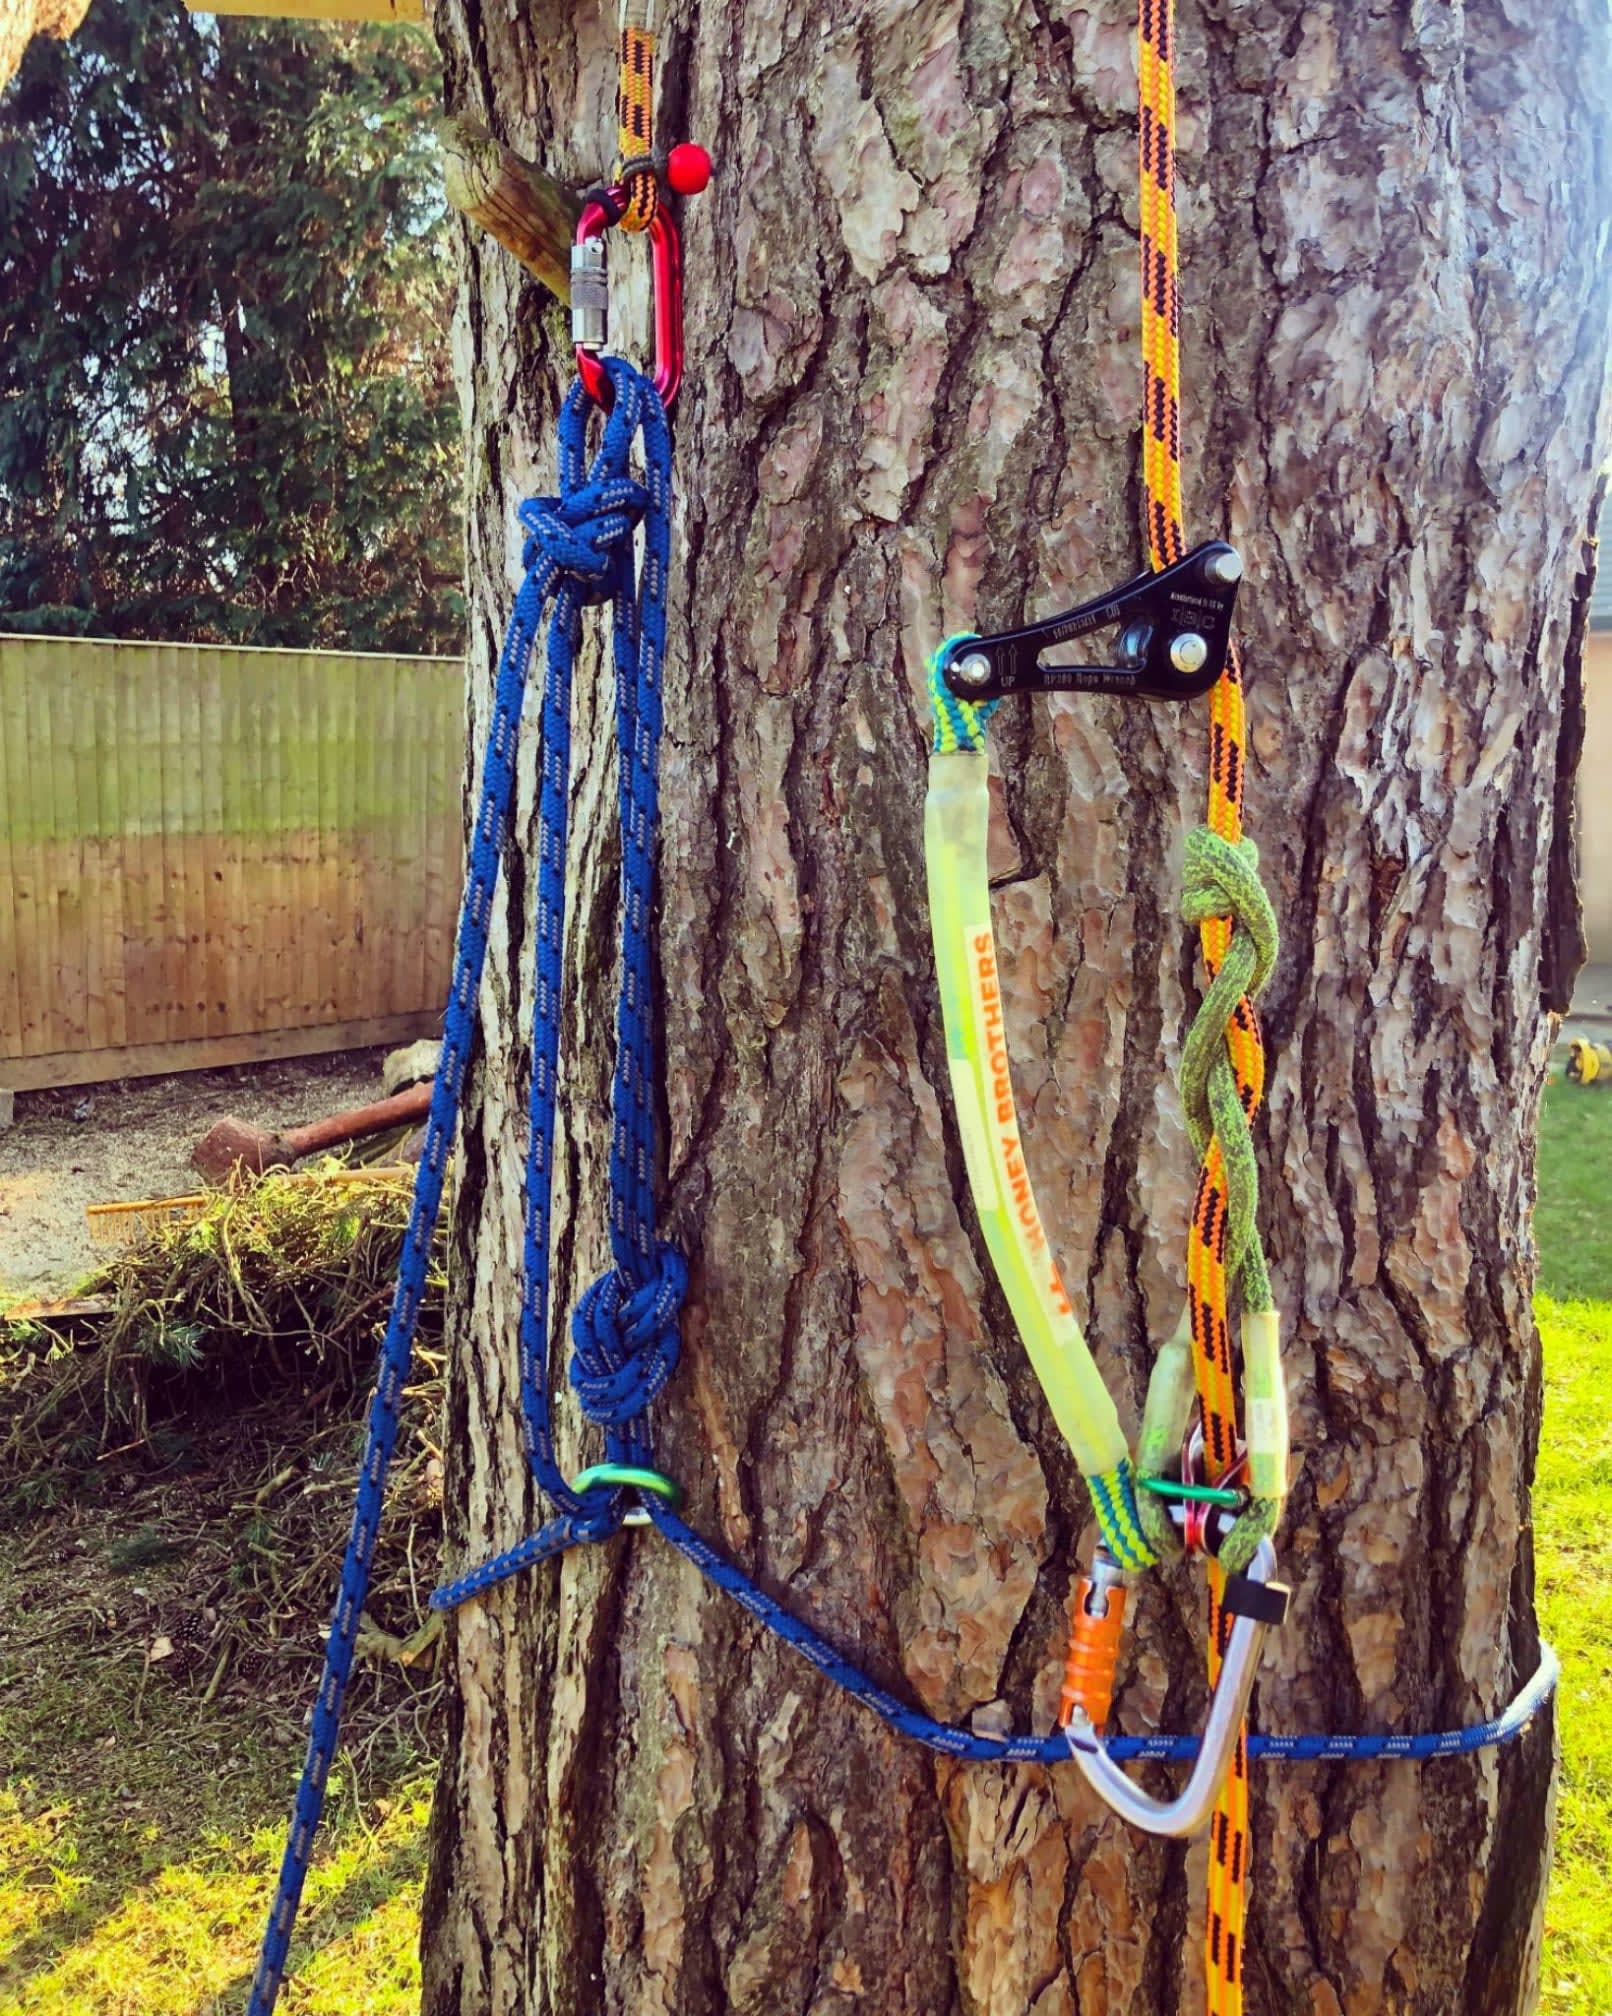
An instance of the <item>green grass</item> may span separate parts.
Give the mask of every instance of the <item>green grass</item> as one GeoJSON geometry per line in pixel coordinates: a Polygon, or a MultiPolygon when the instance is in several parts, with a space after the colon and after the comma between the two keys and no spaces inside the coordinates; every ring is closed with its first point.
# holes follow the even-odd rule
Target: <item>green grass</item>
{"type": "Polygon", "coordinates": [[[1541,1289],[1558,1300],[1612,1301],[1612,1085],[1581,1089],[1563,1081],[1547,1087],[1542,1114],[1536,1235],[1541,1252],[1541,1289]]]}
{"type": "MultiPolygon", "coordinates": [[[[244,2001],[286,1834],[286,1817],[303,1746],[298,1716],[239,1695],[205,1704],[200,1690],[165,1685],[154,1668],[141,1685],[139,1662],[58,1655],[48,1664],[9,1656],[0,1667],[0,1756],[28,1760],[29,1772],[0,1791],[0,2016],[236,2016],[244,2001]]],[[[340,1763],[299,1930],[298,1974],[280,2004],[292,2016],[415,2016],[419,1991],[416,1937],[431,1778],[423,1755],[395,1746],[340,1763]]]]}
{"type": "MultiPolygon", "coordinates": [[[[73,1566],[119,1548],[115,1516],[61,1510],[57,1554],[0,1548],[0,1756],[21,1770],[0,1792],[0,2016],[231,2016],[243,2005],[302,1750],[300,1716],[272,1699],[224,1691],[212,1702],[129,1659],[127,1634],[95,1613],[113,1585],[73,1566]],[[57,1616],[41,1615],[40,1590],[66,1583],[57,1616]]],[[[1546,1368],[1546,1418],[1534,1500],[1541,1623],[1564,1662],[1559,1721],[1563,1754],[1556,1862],[1547,1917],[1542,2008],[1601,2016],[1612,2000],[1612,1096],[1556,1085],[1546,1094],[1537,1227],[1543,1262],[1538,1310],[1546,1368]]],[[[420,1741],[385,1740],[379,1698],[360,1678],[348,1731],[360,1754],[339,1766],[282,2005],[287,2016],[414,2016],[418,2000],[417,1929],[431,1769],[420,1741]]],[[[154,1589],[171,1566],[135,1532],[116,1589],[138,1574],[154,1589]]]]}
{"type": "Polygon", "coordinates": [[[1535,1305],[1544,1346],[1545,1417],[1534,1496],[1537,1585],[1542,1628],[1562,1658],[1563,1676],[1558,1720],[1562,1749],[1555,1865],[1548,1904],[1542,2004],[1549,2011],[1612,2012],[1612,1375],[1612,1092],[1558,1083],[1547,1090],[1542,1121],[1536,1231],[1541,1251],[1541,1290],[1535,1305]]]}
{"type": "Polygon", "coordinates": [[[1612,2012],[1612,1647],[1612,1400],[1612,1300],[1563,1302],[1541,1295],[1537,1306],[1546,1362],[1546,1418],[1535,1491],[1538,1596],[1542,1628],[1556,1648],[1564,1667],[1558,1716],[1563,1756],[1555,1866],[1547,1915],[1543,2004],[1550,2009],[1612,2012]]]}

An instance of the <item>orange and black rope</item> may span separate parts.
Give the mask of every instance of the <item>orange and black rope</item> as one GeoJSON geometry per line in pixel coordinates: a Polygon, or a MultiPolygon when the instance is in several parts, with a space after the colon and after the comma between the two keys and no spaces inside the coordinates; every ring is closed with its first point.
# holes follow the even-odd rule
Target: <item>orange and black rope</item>
{"type": "Polygon", "coordinates": [[[626,197],[618,227],[630,231],[646,230],[655,217],[659,198],[658,180],[653,164],[653,102],[656,37],[651,26],[649,0],[628,0],[623,9],[619,45],[618,74],[618,177],[626,197]]]}
{"type": "MultiPolygon", "coordinates": [[[[1143,471],[1149,551],[1156,570],[1185,553],[1182,493],[1179,264],[1175,194],[1174,0],[1139,0],[1139,29],[1142,346],[1144,379],[1143,471]]],[[[1219,1141],[1212,1139],[1201,1164],[1192,1214],[1187,1263],[1196,1377],[1202,1411],[1208,1479],[1219,1483],[1235,1464],[1238,1437],[1225,1268],[1227,1174],[1219,1141]]],[[[1241,2016],[1249,1852],[1247,1750],[1241,1736],[1211,1824],[1206,1947],[1209,2016],[1241,2016]]],[[[1211,697],[1207,824],[1231,844],[1242,838],[1246,722],[1241,667],[1235,647],[1211,697]]],[[[1243,1108],[1253,1117],[1262,1097],[1266,1067],[1256,1012],[1246,997],[1238,1004],[1226,1041],[1243,1108]]],[[[1210,1682],[1217,1681],[1231,1622],[1222,1607],[1224,1576],[1210,1564],[1210,1682]]],[[[1230,943],[1231,920],[1213,917],[1201,926],[1201,949],[1210,977],[1218,971],[1230,943]]]]}

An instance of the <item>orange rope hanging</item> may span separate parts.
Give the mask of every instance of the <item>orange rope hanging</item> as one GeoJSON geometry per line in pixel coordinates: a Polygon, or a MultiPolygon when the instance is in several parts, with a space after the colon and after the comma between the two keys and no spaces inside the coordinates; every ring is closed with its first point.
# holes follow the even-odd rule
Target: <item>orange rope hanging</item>
{"type": "Polygon", "coordinates": [[[618,227],[631,232],[647,229],[657,213],[659,189],[652,158],[654,73],[656,38],[652,23],[652,0],[625,0],[621,17],[618,68],[618,176],[627,196],[618,227]]]}
{"type": "MultiPolygon", "coordinates": [[[[1149,550],[1155,570],[1176,561],[1185,550],[1182,500],[1179,265],[1174,177],[1175,99],[1172,69],[1175,35],[1174,0],[1139,0],[1141,343],[1144,378],[1143,470],[1149,550]]],[[[1225,1164],[1219,1141],[1213,1138],[1201,1164],[1192,1214],[1187,1261],[1196,1380],[1202,1409],[1207,1477],[1219,1483],[1236,1462],[1238,1427],[1227,1308],[1225,1164]]],[[[1245,1734],[1240,1739],[1211,1824],[1206,1947],[1209,2016],[1241,2016],[1249,1851],[1247,1754],[1245,1734]]],[[[1240,661],[1234,646],[1211,698],[1207,825],[1232,844],[1242,839],[1246,721],[1240,661]]],[[[1244,997],[1236,1011],[1226,1045],[1242,1103],[1251,1118],[1262,1097],[1265,1066],[1259,1025],[1252,1004],[1244,997]]],[[[1218,1677],[1231,1620],[1222,1609],[1223,1572],[1210,1562],[1210,1686],[1218,1677]]],[[[1213,917],[1200,928],[1201,949],[1211,979],[1218,970],[1231,940],[1231,920],[1213,917]]]]}

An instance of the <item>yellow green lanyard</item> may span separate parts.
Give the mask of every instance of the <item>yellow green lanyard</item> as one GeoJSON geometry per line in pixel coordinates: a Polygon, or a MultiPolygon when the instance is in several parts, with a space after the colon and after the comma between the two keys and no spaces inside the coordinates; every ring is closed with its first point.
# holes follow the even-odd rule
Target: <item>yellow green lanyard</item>
{"type": "Polygon", "coordinates": [[[949,1072],[970,1188],[994,1267],[1055,1421],[1087,1477],[1116,1472],[1130,1455],[1116,1409],[1069,1303],[1047,1238],[1024,1158],[1009,1068],[1006,1022],[987,883],[988,761],[984,754],[961,750],[932,756],[925,812],[925,844],[933,938],[946,1036],[949,1072]]]}

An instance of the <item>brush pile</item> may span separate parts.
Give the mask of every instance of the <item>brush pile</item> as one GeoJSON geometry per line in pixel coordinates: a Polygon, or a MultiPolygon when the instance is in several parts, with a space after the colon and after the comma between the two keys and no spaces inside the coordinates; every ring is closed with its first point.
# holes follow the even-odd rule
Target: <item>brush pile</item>
{"type": "MultiPolygon", "coordinates": [[[[0,1321],[0,1520],[14,1529],[54,1527],[90,1534],[112,1573],[140,1578],[129,1622],[183,1669],[182,1646],[212,1691],[231,1674],[261,1682],[271,1665],[294,1666],[301,1687],[335,1588],[363,1434],[363,1418],[410,1206],[410,1177],[383,1175],[361,1185],[271,1174],[219,1192],[195,1218],[155,1225],[145,1239],[110,1260],[81,1290],[105,1311],[75,1335],[0,1321]]],[[[416,1633],[434,1577],[440,1538],[443,1273],[439,1246],[419,1322],[416,1368],[389,1490],[368,1615],[375,1656],[417,1663],[416,1633]]],[[[24,1535],[30,1554],[43,1532],[24,1535]]]]}

